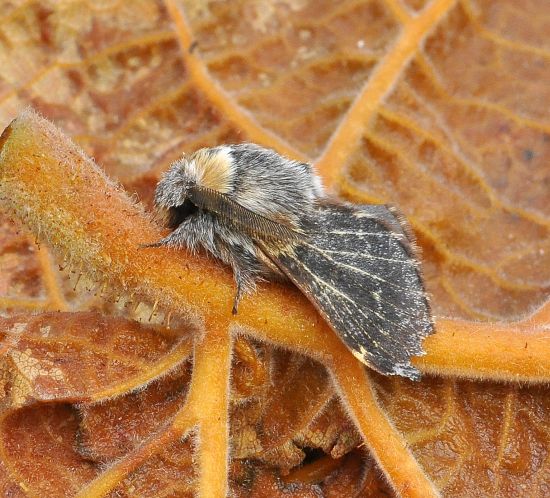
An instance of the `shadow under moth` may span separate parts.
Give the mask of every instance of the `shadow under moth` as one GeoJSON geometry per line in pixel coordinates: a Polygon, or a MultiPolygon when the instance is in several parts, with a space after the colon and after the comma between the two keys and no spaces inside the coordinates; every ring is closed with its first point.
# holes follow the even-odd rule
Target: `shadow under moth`
{"type": "Polygon", "coordinates": [[[245,143],[201,149],[173,163],[158,184],[155,194],[155,206],[166,227],[173,230],[167,237],[149,246],[185,247],[192,251],[203,249],[232,267],[237,287],[233,308],[235,314],[243,293],[253,291],[258,279],[289,279],[300,289],[359,360],[383,374],[419,379],[420,373],[410,363],[411,356],[422,355],[422,340],[433,332],[433,322],[417,259],[414,253],[414,241],[403,219],[390,207],[382,205],[354,205],[331,200],[325,195],[321,181],[309,164],[294,161],[254,144],[245,143]]]}

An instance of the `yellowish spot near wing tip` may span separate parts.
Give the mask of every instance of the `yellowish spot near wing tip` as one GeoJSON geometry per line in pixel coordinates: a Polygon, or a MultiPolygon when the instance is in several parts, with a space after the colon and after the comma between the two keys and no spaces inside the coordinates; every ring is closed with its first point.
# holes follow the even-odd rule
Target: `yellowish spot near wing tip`
{"type": "Polygon", "coordinates": [[[360,344],[359,349],[360,350],[355,349],[351,350],[352,353],[354,357],[356,357],[359,361],[363,363],[367,363],[366,357],[368,352],[366,348],[361,345],[360,344]]]}
{"type": "Polygon", "coordinates": [[[364,360],[363,356],[360,352],[356,350],[352,350],[352,352],[353,356],[357,358],[359,361],[364,362],[364,360]]]}

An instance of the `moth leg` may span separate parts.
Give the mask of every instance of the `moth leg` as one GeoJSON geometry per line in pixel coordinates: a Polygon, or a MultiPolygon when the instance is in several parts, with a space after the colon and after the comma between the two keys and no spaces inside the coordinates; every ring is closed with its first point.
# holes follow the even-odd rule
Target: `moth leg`
{"type": "Polygon", "coordinates": [[[180,226],[163,238],[155,242],[147,244],[140,244],[140,247],[145,248],[168,247],[180,249],[185,247],[192,251],[196,250],[198,238],[196,227],[192,224],[183,222],[180,226]]]}
{"type": "Polygon", "coordinates": [[[232,310],[232,315],[236,315],[238,311],[238,306],[241,299],[244,293],[244,287],[243,283],[238,280],[236,280],[237,286],[237,291],[235,296],[234,299],[232,310]]]}
{"type": "Polygon", "coordinates": [[[252,251],[255,249],[239,245],[234,244],[232,245],[226,245],[219,247],[222,259],[226,261],[232,268],[237,289],[234,299],[232,310],[233,315],[237,314],[240,301],[245,294],[254,290],[256,280],[262,275],[262,265],[252,251]]]}
{"type": "Polygon", "coordinates": [[[179,239],[178,235],[173,235],[176,233],[172,231],[169,235],[161,239],[156,242],[145,244],[139,244],[139,247],[144,248],[154,248],[167,246],[172,247],[178,247],[182,245],[182,243],[179,239]]]}
{"type": "Polygon", "coordinates": [[[235,263],[231,265],[234,273],[234,277],[237,287],[237,291],[234,298],[232,313],[233,315],[237,314],[240,301],[244,294],[253,291],[255,287],[255,282],[261,272],[257,265],[250,261],[236,260],[235,263]],[[244,262],[246,266],[242,266],[244,262]],[[253,266],[250,266],[251,262],[253,266]]]}

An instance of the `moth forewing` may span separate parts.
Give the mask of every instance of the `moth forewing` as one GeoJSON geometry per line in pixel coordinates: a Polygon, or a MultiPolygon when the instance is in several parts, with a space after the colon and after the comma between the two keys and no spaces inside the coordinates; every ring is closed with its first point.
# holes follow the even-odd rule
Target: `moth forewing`
{"type": "Polygon", "coordinates": [[[391,226],[397,221],[389,210],[382,206],[325,205],[320,207],[308,227],[308,237],[292,249],[269,255],[277,265],[304,293],[359,360],[384,374],[405,376],[416,380],[420,374],[410,363],[411,356],[423,354],[422,341],[433,329],[428,301],[415,260],[410,254],[409,240],[399,225],[391,226]]]}

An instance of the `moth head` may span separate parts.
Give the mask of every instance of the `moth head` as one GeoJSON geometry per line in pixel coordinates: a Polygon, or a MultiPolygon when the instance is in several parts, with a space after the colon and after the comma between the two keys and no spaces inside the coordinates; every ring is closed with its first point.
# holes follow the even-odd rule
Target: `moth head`
{"type": "Polygon", "coordinates": [[[227,193],[231,188],[234,169],[229,147],[223,146],[219,147],[200,149],[191,155],[183,157],[173,163],[168,171],[163,175],[156,188],[154,200],[156,210],[165,227],[175,229],[188,217],[196,213],[199,209],[189,198],[189,191],[196,187],[204,187],[220,193],[227,193]]]}
{"type": "Polygon", "coordinates": [[[158,216],[163,224],[166,228],[175,229],[189,216],[195,213],[198,209],[188,198],[189,189],[197,185],[197,178],[188,160],[185,157],[173,163],[168,171],[163,175],[156,188],[154,199],[155,208],[158,216]]]}

